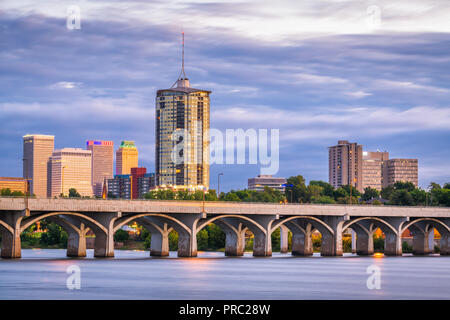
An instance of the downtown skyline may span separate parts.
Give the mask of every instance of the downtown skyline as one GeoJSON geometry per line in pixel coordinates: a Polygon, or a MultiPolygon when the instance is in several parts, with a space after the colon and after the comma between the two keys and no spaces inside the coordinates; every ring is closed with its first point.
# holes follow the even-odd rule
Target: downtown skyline
{"type": "MultiPolygon", "coordinates": [[[[294,28],[258,29],[247,24],[247,20],[259,21],[272,6],[263,2],[253,14],[247,6],[240,7],[241,14],[248,18],[239,24],[229,23],[219,26],[206,19],[208,11],[222,9],[223,20],[237,21],[239,10],[227,5],[184,4],[196,16],[205,18],[201,23],[193,24],[183,14],[183,10],[164,11],[169,19],[165,21],[141,19],[132,20],[133,11],[116,12],[119,5],[107,2],[93,7],[81,1],[81,30],[67,30],[64,5],[49,1],[44,11],[33,5],[11,8],[15,4],[3,4],[0,8],[0,17],[4,29],[0,36],[6,45],[1,51],[1,61],[0,146],[4,151],[0,157],[3,176],[21,176],[22,135],[37,133],[55,135],[55,149],[66,147],[83,147],[84,142],[91,139],[112,140],[116,146],[124,139],[135,140],[140,152],[140,165],[154,172],[154,97],[157,89],[168,87],[179,72],[179,33],[184,30],[186,34],[186,69],[193,86],[211,90],[211,128],[224,129],[280,128],[280,169],[276,176],[286,177],[301,174],[308,180],[328,180],[328,147],[340,139],[358,141],[367,150],[388,150],[393,158],[419,158],[419,186],[424,188],[432,181],[443,183],[450,180],[449,149],[450,125],[448,58],[445,49],[450,39],[440,12],[413,1],[418,21],[435,21],[434,25],[414,22],[415,27],[407,31],[409,24],[400,17],[406,8],[389,6],[386,2],[380,1],[384,17],[390,17],[379,30],[364,30],[363,18],[366,8],[351,1],[328,1],[331,10],[318,12],[313,6],[306,8],[301,4],[293,9],[304,19],[332,17],[332,24],[340,19],[361,28],[331,30],[331,26],[312,23],[308,29],[294,28]],[[248,33],[239,32],[239,27],[247,28],[248,33]],[[114,11],[116,15],[100,14],[114,11]]],[[[254,165],[211,165],[211,188],[216,188],[217,174],[222,171],[221,190],[243,189],[248,179],[259,174],[259,167],[254,165]]],[[[160,7],[140,3],[143,12],[153,16],[160,7]]],[[[284,14],[292,18],[288,13],[275,10],[273,15],[284,14]]]]}

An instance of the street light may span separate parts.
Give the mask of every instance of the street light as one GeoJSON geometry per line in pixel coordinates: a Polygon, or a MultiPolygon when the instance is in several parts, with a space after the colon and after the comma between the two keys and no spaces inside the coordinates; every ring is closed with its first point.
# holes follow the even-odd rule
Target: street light
{"type": "Polygon", "coordinates": [[[220,176],[223,176],[223,173],[219,173],[218,176],[218,187],[217,196],[219,200],[220,194],[220,176]]]}
{"type": "Polygon", "coordinates": [[[293,192],[292,191],[293,184],[282,184],[281,186],[285,187],[289,187],[292,188],[287,191],[289,191],[291,195],[291,199],[290,203],[292,203],[292,199],[293,201],[292,196],[293,192]]]}

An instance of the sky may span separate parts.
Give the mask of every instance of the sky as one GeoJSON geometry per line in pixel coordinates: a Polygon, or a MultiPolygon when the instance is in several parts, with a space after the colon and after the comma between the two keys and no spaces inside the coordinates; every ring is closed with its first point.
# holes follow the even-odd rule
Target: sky
{"type": "MultiPolygon", "coordinates": [[[[431,181],[442,183],[450,181],[450,2],[446,0],[365,0],[215,1],[149,1],[15,0],[0,2],[0,176],[22,176],[22,136],[26,134],[55,134],[55,148],[85,147],[86,140],[113,140],[117,148],[121,140],[135,140],[140,154],[139,164],[154,172],[154,119],[156,90],[170,87],[180,73],[181,32],[185,32],[185,69],[193,87],[211,90],[211,127],[217,129],[280,129],[280,167],[276,176],[287,177],[300,174],[307,180],[328,180],[328,147],[336,144],[339,139],[362,144],[365,151],[387,150],[392,158],[419,158],[419,185],[425,189],[431,181]],[[67,28],[73,4],[80,9],[80,29],[67,28]]],[[[260,165],[249,164],[211,165],[210,188],[217,188],[217,173],[224,173],[220,180],[221,191],[247,188],[247,179],[260,174],[260,165]]]]}

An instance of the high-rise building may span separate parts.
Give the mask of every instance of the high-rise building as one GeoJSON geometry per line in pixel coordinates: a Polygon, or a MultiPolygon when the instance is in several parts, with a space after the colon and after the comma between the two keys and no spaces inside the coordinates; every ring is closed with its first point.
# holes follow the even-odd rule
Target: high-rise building
{"type": "Polygon", "coordinates": [[[381,191],[384,185],[385,174],[384,173],[387,161],[389,160],[389,153],[385,151],[386,152],[373,152],[363,151],[362,177],[363,184],[362,188],[370,187],[381,191]]]}
{"type": "Polygon", "coordinates": [[[209,188],[209,139],[210,117],[210,91],[192,88],[184,70],[184,33],[183,36],[183,54],[181,71],[177,81],[168,89],[157,90],[156,101],[156,126],[155,160],[157,185],[161,187],[166,187],[185,189],[196,189],[209,188]]]}
{"type": "Polygon", "coordinates": [[[69,189],[75,188],[81,196],[92,196],[92,152],[89,150],[85,150],[78,148],[66,148],[54,151],[49,161],[51,170],[51,197],[62,195],[63,193],[66,197],[69,193],[69,189]]]}
{"type": "Polygon", "coordinates": [[[109,179],[113,177],[114,155],[114,150],[113,141],[98,141],[90,140],[86,142],[86,148],[92,152],[92,179],[93,191],[94,195],[98,197],[102,196],[103,184],[105,179],[109,179]]]}
{"type": "Polygon", "coordinates": [[[338,141],[338,145],[329,147],[329,182],[333,187],[338,188],[344,185],[351,185],[359,191],[363,191],[362,176],[362,164],[363,160],[362,151],[362,145],[358,145],[357,143],[350,143],[345,140],[338,141]]]}
{"type": "Polygon", "coordinates": [[[387,177],[385,180],[384,186],[393,185],[396,181],[408,182],[412,182],[416,186],[418,186],[418,159],[391,159],[387,161],[385,172],[387,177]]]}
{"type": "Polygon", "coordinates": [[[135,145],[135,141],[122,141],[120,146],[116,152],[116,175],[126,175],[131,174],[131,168],[138,167],[138,151],[135,145]]]}
{"type": "Polygon", "coordinates": [[[258,175],[257,177],[248,179],[248,189],[251,190],[259,191],[263,191],[266,186],[279,191],[284,192],[285,188],[284,184],[286,184],[286,178],[276,177],[271,176],[273,175],[258,175]]]}
{"type": "Polygon", "coordinates": [[[23,177],[29,179],[30,183],[29,188],[31,194],[35,194],[38,197],[47,197],[50,192],[50,182],[48,179],[48,161],[54,149],[54,136],[50,135],[39,135],[35,134],[33,135],[27,135],[23,136],[23,177]]]}

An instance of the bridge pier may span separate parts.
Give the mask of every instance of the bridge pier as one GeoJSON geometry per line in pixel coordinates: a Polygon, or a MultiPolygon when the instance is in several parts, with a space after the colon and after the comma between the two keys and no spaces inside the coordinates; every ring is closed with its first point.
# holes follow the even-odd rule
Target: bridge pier
{"type": "Polygon", "coordinates": [[[280,228],[280,253],[287,253],[289,244],[288,243],[288,232],[289,232],[287,227],[283,225],[281,225],[280,228]]]}
{"type": "Polygon", "coordinates": [[[361,223],[356,223],[352,224],[351,229],[352,227],[352,233],[356,233],[356,254],[363,256],[374,255],[373,232],[371,228],[370,224],[364,224],[364,222],[359,222],[361,223]]]}
{"type": "Polygon", "coordinates": [[[385,225],[379,225],[385,235],[384,255],[389,256],[402,256],[402,241],[401,243],[402,227],[403,223],[409,221],[409,218],[385,218],[384,220],[392,226],[395,230],[395,231],[385,225]]]}
{"type": "Polygon", "coordinates": [[[224,218],[224,219],[213,221],[218,226],[224,231],[226,236],[225,241],[225,256],[243,256],[245,248],[245,233],[246,229],[242,223],[233,218],[224,218]]]}
{"type": "Polygon", "coordinates": [[[101,258],[114,257],[114,222],[122,216],[122,212],[116,212],[112,213],[107,213],[95,214],[89,213],[87,215],[94,219],[104,227],[101,229],[97,227],[94,231],[95,235],[94,252],[94,257],[101,258]]]}
{"type": "Polygon", "coordinates": [[[272,238],[271,240],[272,227],[271,229],[272,222],[278,218],[276,215],[270,215],[264,216],[251,217],[258,225],[250,224],[248,226],[254,235],[253,250],[253,256],[258,257],[263,257],[272,256],[272,238]]]}
{"type": "Polygon", "coordinates": [[[298,221],[290,221],[286,223],[287,227],[291,230],[292,236],[292,256],[309,256],[313,255],[312,234],[312,224],[298,221]]]}
{"type": "Polygon", "coordinates": [[[431,250],[430,252],[429,237],[430,231],[426,225],[420,222],[410,226],[408,228],[411,232],[413,236],[413,254],[416,255],[427,255],[433,252],[431,250]]]}
{"type": "Polygon", "coordinates": [[[342,228],[344,221],[344,217],[330,216],[326,216],[321,219],[332,229],[325,228],[323,225],[317,223],[315,226],[320,231],[322,235],[321,256],[343,256],[342,239],[342,234],[343,230],[342,228]]]}
{"type": "Polygon", "coordinates": [[[21,222],[24,217],[29,215],[29,211],[23,210],[24,211],[7,212],[3,212],[0,218],[0,230],[2,233],[2,239],[1,258],[8,259],[14,259],[21,258],[21,222]]]}
{"type": "Polygon", "coordinates": [[[142,225],[150,232],[151,236],[150,252],[150,256],[169,256],[169,234],[172,230],[167,223],[161,221],[154,217],[144,217],[136,220],[142,225]]]}

